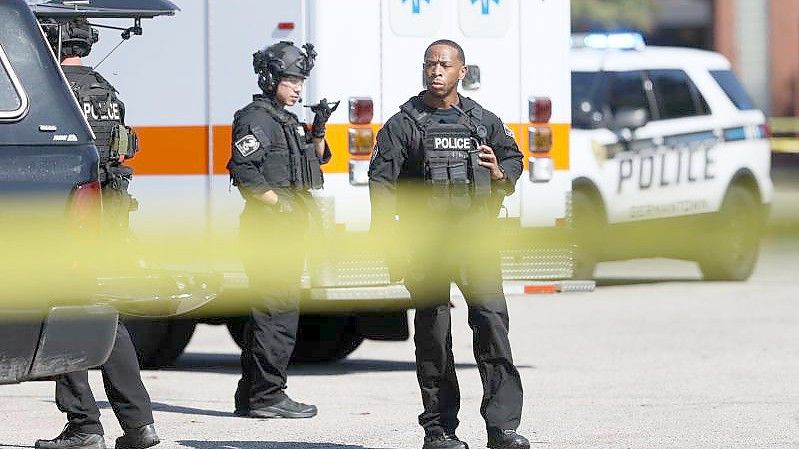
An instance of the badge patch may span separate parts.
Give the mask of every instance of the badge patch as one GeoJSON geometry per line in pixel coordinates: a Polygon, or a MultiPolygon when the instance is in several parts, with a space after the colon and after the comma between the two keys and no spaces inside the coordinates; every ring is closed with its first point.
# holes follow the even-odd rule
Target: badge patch
{"type": "Polygon", "coordinates": [[[299,126],[297,126],[297,132],[299,136],[304,137],[305,137],[305,127],[301,125],[299,126]]]}
{"type": "Polygon", "coordinates": [[[259,149],[261,144],[251,133],[236,141],[235,146],[242,156],[246,157],[253,153],[259,149]]]}
{"type": "Polygon", "coordinates": [[[515,135],[512,129],[510,129],[507,125],[503,124],[504,130],[507,137],[515,139],[515,135]]]}

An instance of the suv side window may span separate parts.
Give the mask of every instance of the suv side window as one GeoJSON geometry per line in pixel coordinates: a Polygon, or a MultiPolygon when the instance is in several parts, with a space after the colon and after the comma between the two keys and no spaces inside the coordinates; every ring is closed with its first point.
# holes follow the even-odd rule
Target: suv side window
{"type": "Polygon", "coordinates": [[[27,104],[27,99],[21,85],[19,83],[16,76],[1,45],[0,47],[0,120],[7,119],[16,119],[20,117],[24,114],[27,104]]]}
{"type": "Polygon", "coordinates": [[[732,71],[728,70],[719,70],[717,71],[710,71],[710,73],[726,94],[739,110],[751,110],[756,108],[745,90],[732,71]]]}
{"type": "Polygon", "coordinates": [[[683,70],[669,69],[671,70],[654,70],[649,72],[649,77],[653,85],[658,103],[659,115],[661,119],[672,119],[696,116],[709,114],[709,106],[694,84],[683,70]]]}
{"type": "Polygon", "coordinates": [[[638,109],[643,108],[652,116],[650,106],[644,86],[642,74],[640,71],[630,71],[626,72],[613,72],[609,74],[609,85],[607,93],[607,103],[611,114],[615,114],[622,109],[638,109]]]}

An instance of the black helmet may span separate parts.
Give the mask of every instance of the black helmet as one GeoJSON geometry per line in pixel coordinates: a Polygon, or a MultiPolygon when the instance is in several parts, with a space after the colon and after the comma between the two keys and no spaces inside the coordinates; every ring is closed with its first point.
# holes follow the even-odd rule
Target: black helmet
{"type": "Polygon", "coordinates": [[[65,21],[58,21],[51,19],[41,22],[49,42],[55,54],[58,50],[60,35],[61,50],[60,57],[86,57],[90,52],[93,44],[97,42],[99,37],[97,30],[91,27],[87,19],[83,18],[76,18],[65,21]]]}
{"type": "Polygon", "coordinates": [[[314,61],[317,55],[312,44],[308,43],[302,46],[302,50],[289,41],[280,41],[253,54],[253,65],[255,73],[259,74],[258,83],[260,88],[266,93],[273,93],[280,78],[287,76],[295,76],[307,79],[314,65],[314,61]]]}

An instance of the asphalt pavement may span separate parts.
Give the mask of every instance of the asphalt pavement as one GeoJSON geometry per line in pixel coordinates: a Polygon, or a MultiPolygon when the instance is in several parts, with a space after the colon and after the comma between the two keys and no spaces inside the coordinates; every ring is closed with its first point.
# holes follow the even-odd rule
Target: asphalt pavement
{"type": "MultiPolygon", "coordinates": [[[[634,261],[601,265],[598,290],[591,293],[515,296],[509,297],[513,351],[525,385],[525,405],[521,432],[530,437],[536,447],[559,448],[776,448],[799,447],[799,338],[796,265],[799,241],[770,240],[765,243],[757,273],[746,283],[702,283],[695,264],[662,260],[634,261]]],[[[238,376],[238,350],[222,326],[201,326],[176,369],[143,372],[152,397],[163,448],[228,449],[379,449],[420,447],[422,433],[415,420],[421,409],[411,342],[366,342],[349,359],[335,364],[292,367],[288,393],[297,400],[318,404],[321,414],[310,420],[253,420],[232,416],[232,398],[238,376]]],[[[65,420],[53,403],[53,383],[36,382],[0,387],[0,447],[30,447],[36,438],[56,436],[65,420]]],[[[484,447],[485,439],[479,408],[481,396],[480,381],[471,352],[471,338],[462,299],[454,299],[454,348],[463,397],[458,434],[474,447],[484,447]]],[[[92,371],[91,381],[102,409],[109,447],[121,431],[105,398],[99,371],[92,371]]]]}
{"type": "MultiPolygon", "coordinates": [[[[793,171],[777,171],[778,189],[773,213],[788,225],[772,226],[772,234],[764,241],[759,265],[751,279],[744,283],[702,282],[698,268],[692,263],[657,259],[600,264],[596,292],[509,296],[512,344],[525,389],[524,416],[520,430],[539,448],[799,448],[799,304],[797,300],[799,245],[795,227],[799,220],[799,191],[793,171]]],[[[152,397],[162,448],[227,449],[404,449],[421,447],[422,432],[415,419],[422,407],[414,370],[412,342],[366,342],[346,360],[336,364],[295,366],[291,369],[288,392],[294,399],[319,405],[319,416],[305,420],[257,420],[233,417],[233,394],[239,374],[238,350],[223,326],[201,326],[175,369],[142,373],[152,397]]],[[[65,420],[53,402],[53,382],[35,382],[0,387],[0,447],[31,447],[37,438],[57,436],[65,420]]],[[[481,386],[471,351],[471,340],[463,299],[455,298],[453,343],[463,399],[458,435],[476,449],[486,444],[480,412],[481,386]]],[[[109,448],[121,431],[106,400],[99,371],[92,371],[89,376],[101,408],[109,448]]]]}

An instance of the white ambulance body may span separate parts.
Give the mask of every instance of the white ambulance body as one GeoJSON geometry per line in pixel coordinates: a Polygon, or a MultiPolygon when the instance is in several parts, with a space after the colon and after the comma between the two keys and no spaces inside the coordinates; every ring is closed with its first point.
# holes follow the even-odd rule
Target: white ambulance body
{"type": "MultiPolygon", "coordinates": [[[[210,231],[217,235],[236,236],[243,200],[231,185],[225,165],[231,152],[231,124],[235,111],[249,103],[258,89],[251,56],[257,50],[281,40],[314,44],[319,55],[304,91],[303,104],[311,105],[323,98],[342,101],[328,124],[327,138],[334,156],[325,170],[325,189],[314,193],[332,230],[356,234],[369,230],[370,208],[366,173],[375,134],[406,100],[422,91],[423,50],[434,40],[447,37],[463,45],[473,78],[461,91],[498,115],[512,129],[525,156],[525,169],[532,163],[534,170],[523,173],[513,196],[507,198],[501,216],[523,228],[552,230],[568,223],[571,184],[568,143],[571,118],[569,73],[570,7],[566,0],[200,0],[174,1],[182,9],[175,16],[144,23],[144,32],[109,57],[98,69],[119,90],[127,111],[126,122],[138,130],[142,151],[131,161],[136,171],[130,189],[141,205],[130,219],[139,239],[166,231],[189,233],[210,231]],[[539,146],[535,154],[530,152],[530,134],[539,146]],[[551,99],[551,118],[544,99],[551,99]]],[[[388,286],[384,268],[364,267],[363,275],[335,271],[325,279],[315,278],[313,269],[308,283],[313,299],[405,298],[404,289],[388,286]]],[[[536,251],[532,240],[529,248],[521,248],[518,257],[506,258],[506,275],[532,278],[568,278],[571,274],[571,252],[566,246],[536,251]],[[540,254],[547,254],[552,264],[533,260],[540,254]]],[[[119,42],[114,33],[104,30],[88,62],[94,64],[119,42]]],[[[235,264],[225,268],[227,279],[236,279],[235,264]]],[[[307,108],[295,107],[294,111],[308,121],[307,108]]]]}

